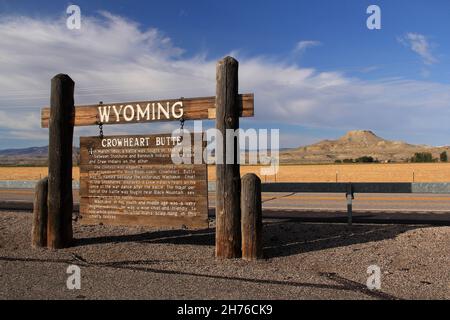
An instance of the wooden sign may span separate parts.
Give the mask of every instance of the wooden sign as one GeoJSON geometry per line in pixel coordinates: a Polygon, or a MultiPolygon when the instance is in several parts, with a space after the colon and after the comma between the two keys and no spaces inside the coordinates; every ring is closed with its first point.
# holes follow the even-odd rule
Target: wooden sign
{"type": "MultiPolygon", "coordinates": [[[[120,124],[162,121],[179,120],[183,119],[188,120],[215,119],[216,115],[215,97],[205,97],[201,98],[175,99],[152,101],[127,102],[104,104],[77,106],[75,108],[74,126],[82,126],[95,125],[99,123],[106,124],[120,124]]],[[[244,94],[238,96],[239,108],[241,117],[250,117],[254,115],[254,94],[244,94]]],[[[44,129],[48,127],[50,112],[50,108],[43,108],[41,111],[41,125],[44,129]]]]}
{"type": "Polygon", "coordinates": [[[195,134],[187,135],[191,140],[192,148],[183,154],[185,160],[189,160],[191,164],[174,164],[171,156],[173,147],[181,145],[183,137],[173,137],[168,133],[158,135],[149,135],[90,137],[80,137],[80,206],[81,224],[135,225],[140,226],[204,228],[208,227],[208,208],[207,167],[206,163],[194,164],[194,160],[198,161],[198,155],[203,153],[206,144],[202,138],[202,134],[195,134]]]}

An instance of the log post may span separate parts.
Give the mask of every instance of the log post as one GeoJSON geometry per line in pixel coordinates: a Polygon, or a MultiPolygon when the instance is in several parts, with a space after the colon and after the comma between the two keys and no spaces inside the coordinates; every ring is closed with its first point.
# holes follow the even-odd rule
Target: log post
{"type": "Polygon", "coordinates": [[[63,248],[70,246],[72,241],[72,216],[73,206],[72,183],[72,153],[75,109],[74,108],[74,82],[68,75],[58,74],[51,81],[50,117],[49,124],[49,143],[48,166],[48,219],[47,246],[54,249],[63,248]]]}
{"type": "Polygon", "coordinates": [[[255,260],[263,258],[262,241],[262,215],[261,192],[261,181],[257,175],[252,173],[250,174],[246,174],[242,179],[241,183],[242,187],[241,200],[241,210],[242,218],[241,222],[242,236],[242,258],[245,260],[255,260]]]}
{"type": "Polygon", "coordinates": [[[228,144],[226,134],[227,129],[237,130],[239,127],[239,117],[240,113],[238,101],[238,61],[231,57],[227,57],[217,62],[216,70],[216,128],[223,136],[219,138],[218,144],[221,148],[216,147],[216,257],[221,258],[239,258],[241,254],[240,208],[240,183],[239,147],[238,142],[235,138],[228,144]],[[227,156],[234,152],[234,159],[233,163],[226,162],[227,156]]]}
{"type": "Polygon", "coordinates": [[[46,177],[38,181],[35,188],[35,192],[33,212],[32,239],[32,247],[36,248],[39,247],[47,247],[47,222],[48,210],[47,206],[48,186],[48,178],[46,177]]]}

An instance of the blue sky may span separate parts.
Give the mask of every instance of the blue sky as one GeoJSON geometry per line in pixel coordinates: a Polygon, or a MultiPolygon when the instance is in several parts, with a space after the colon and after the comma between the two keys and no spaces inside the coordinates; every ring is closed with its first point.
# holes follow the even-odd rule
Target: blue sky
{"type": "MultiPolygon", "coordinates": [[[[68,72],[82,90],[76,98],[81,103],[133,98],[171,97],[175,95],[214,94],[214,85],[200,79],[213,79],[215,61],[228,54],[233,54],[240,62],[241,91],[255,92],[256,118],[242,120],[242,127],[280,128],[282,147],[291,147],[309,143],[325,138],[336,138],[352,129],[371,129],[384,138],[436,145],[450,145],[448,122],[450,118],[450,51],[448,38],[450,27],[450,1],[362,1],[353,0],[279,1],[226,1],[163,1],[0,1],[0,67],[4,72],[0,88],[0,148],[46,145],[46,130],[39,128],[39,108],[48,101],[48,81],[55,73],[68,72]],[[79,5],[82,12],[82,27],[80,31],[67,30],[64,26],[66,8],[71,3],[79,5]],[[369,30],[366,26],[366,7],[376,3],[381,9],[382,30],[369,30]],[[139,77],[148,84],[151,94],[143,89],[134,92],[130,90],[139,77]],[[92,75],[94,70],[100,72],[108,68],[114,70],[121,79],[92,75]],[[163,83],[153,76],[160,73],[163,64],[173,72],[173,79],[165,74],[163,83]],[[200,76],[189,79],[189,70],[198,70],[200,76]],[[27,94],[21,85],[21,79],[27,79],[27,94]],[[19,118],[30,125],[12,125],[19,118]],[[118,86],[124,91],[123,95],[116,94],[118,86]],[[4,74],[17,73],[16,79],[4,74]],[[91,50],[91,42],[100,47],[91,50]],[[184,71],[181,81],[176,75],[184,71]],[[66,67],[70,59],[75,65],[66,67]],[[108,36],[108,30],[116,33],[108,36]]],[[[170,129],[170,125],[121,127],[111,129],[111,133],[170,129]]],[[[93,129],[79,129],[77,135],[93,133],[93,129]]]]}

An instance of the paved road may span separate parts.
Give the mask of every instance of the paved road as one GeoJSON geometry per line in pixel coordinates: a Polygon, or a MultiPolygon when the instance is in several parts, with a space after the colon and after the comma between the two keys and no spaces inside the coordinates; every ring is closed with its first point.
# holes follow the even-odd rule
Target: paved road
{"type": "MultiPolygon", "coordinates": [[[[450,195],[420,194],[356,194],[353,204],[354,211],[358,211],[362,212],[367,211],[389,211],[398,212],[402,211],[429,212],[446,212],[450,213],[450,195]]],[[[346,210],[346,200],[344,194],[314,193],[263,193],[263,205],[265,209],[296,209],[316,211],[339,211],[346,210]]],[[[16,201],[33,202],[33,190],[27,189],[18,189],[14,190],[0,189],[0,201],[16,201]]],[[[214,206],[214,194],[210,192],[209,199],[210,206],[214,206]]],[[[78,191],[74,191],[74,201],[78,203],[78,191]]]]}
{"type": "MultiPolygon", "coordinates": [[[[445,212],[450,212],[450,195],[418,194],[355,194],[355,198],[353,202],[353,207],[354,211],[364,211],[368,210],[373,211],[422,211],[445,212]]],[[[263,199],[264,207],[274,209],[280,208],[287,209],[331,210],[346,210],[346,199],[344,194],[336,194],[298,193],[294,194],[290,193],[278,194],[264,194],[263,199]]]]}

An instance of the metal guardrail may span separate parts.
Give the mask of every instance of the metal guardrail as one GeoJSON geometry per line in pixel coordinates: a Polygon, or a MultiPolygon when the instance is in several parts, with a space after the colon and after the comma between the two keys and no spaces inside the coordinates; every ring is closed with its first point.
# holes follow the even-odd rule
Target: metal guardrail
{"type": "MultiPolygon", "coordinates": [[[[284,192],[307,193],[311,192],[320,193],[346,193],[350,185],[354,193],[422,193],[445,194],[450,194],[450,183],[295,183],[288,182],[284,183],[262,183],[262,192],[284,192]]],[[[0,180],[0,189],[33,189],[38,181],[36,180],[24,181],[4,180],[0,180]]],[[[216,183],[213,181],[208,183],[208,192],[215,192],[216,183]]],[[[79,189],[79,181],[73,181],[73,189],[79,189]]]]}
{"type": "MultiPolygon", "coordinates": [[[[39,181],[35,180],[24,181],[8,180],[0,180],[0,189],[34,189],[36,184],[39,181]]],[[[79,182],[74,180],[72,184],[73,189],[79,189],[79,182]]]]}
{"type": "Polygon", "coordinates": [[[422,193],[445,194],[450,193],[450,183],[264,183],[262,186],[262,192],[279,192],[302,193],[314,192],[319,193],[345,193],[347,201],[347,216],[348,224],[352,225],[352,203],[355,193],[422,193]]]}

